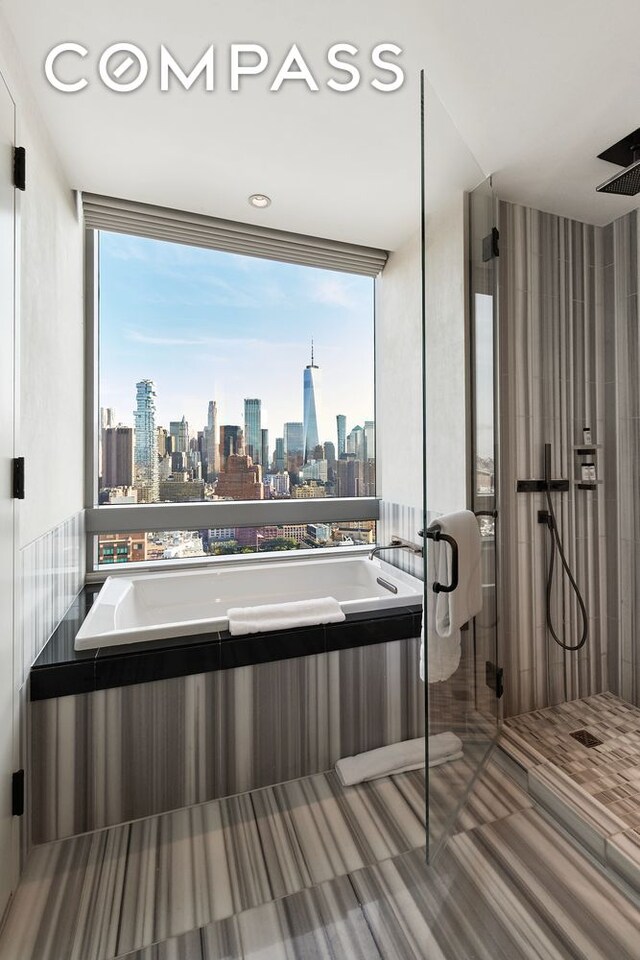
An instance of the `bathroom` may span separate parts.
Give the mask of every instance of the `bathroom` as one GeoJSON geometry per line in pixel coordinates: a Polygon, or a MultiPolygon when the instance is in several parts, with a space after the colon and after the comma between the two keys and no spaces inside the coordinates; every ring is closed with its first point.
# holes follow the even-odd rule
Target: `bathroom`
{"type": "Polygon", "coordinates": [[[638,205],[635,189],[635,10],[626,0],[612,11],[568,1],[515,10],[501,0],[473,12],[464,4],[341,5],[334,10],[250,4],[245,9],[141,3],[92,11],[77,1],[5,0],[0,16],[0,126],[3,145],[0,376],[4,477],[1,498],[3,639],[0,960],[212,960],[216,958],[640,958],[640,642],[637,637],[639,400],[638,205]]]}

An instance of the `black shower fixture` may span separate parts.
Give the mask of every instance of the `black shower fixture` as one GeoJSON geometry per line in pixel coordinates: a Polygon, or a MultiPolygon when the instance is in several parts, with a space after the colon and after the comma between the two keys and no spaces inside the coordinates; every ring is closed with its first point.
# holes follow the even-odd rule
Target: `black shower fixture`
{"type": "Polygon", "coordinates": [[[597,158],[605,160],[623,168],[599,185],[595,189],[600,192],[628,196],[634,196],[640,192],[640,129],[637,129],[600,154],[597,158]]]}

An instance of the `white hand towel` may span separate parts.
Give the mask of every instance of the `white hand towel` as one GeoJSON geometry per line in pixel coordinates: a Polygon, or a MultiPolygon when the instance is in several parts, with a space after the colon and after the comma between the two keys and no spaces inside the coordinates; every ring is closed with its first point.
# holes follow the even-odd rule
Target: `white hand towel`
{"type": "MultiPolygon", "coordinates": [[[[481,561],[481,543],[477,519],[473,513],[465,510],[438,518],[437,522],[442,532],[454,537],[458,544],[458,587],[451,593],[434,593],[430,586],[436,581],[446,584],[451,583],[452,555],[450,545],[443,541],[428,540],[427,567],[429,586],[427,593],[427,648],[428,660],[427,679],[429,683],[446,681],[458,668],[461,656],[461,637],[460,628],[482,610],[481,561]]],[[[421,645],[420,675],[424,681],[424,616],[421,645]]]]}
{"type": "MultiPolygon", "coordinates": [[[[437,629],[436,614],[438,594],[434,593],[432,588],[433,582],[450,583],[450,568],[447,557],[450,547],[445,542],[428,539],[427,544],[427,567],[428,579],[426,616],[427,638],[427,680],[430,684],[447,680],[457,671],[461,657],[461,636],[459,631],[446,638],[440,636],[437,629]]],[[[425,615],[422,620],[420,676],[424,680],[425,615]]]]}
{"type": "MultiPolygon", "coordinates": [[[[477,519],[472,511],[465,510],[439,517],[437,522],[442,532],[454,538],[458,545],[458,586],[452,593],[437,593],[435,624],[438,635],[442,637],[450,637],[455,634],[482,609],[481,550],[481,541],[477,519]]],[[[447,573],[446,583],[450,582],[452,553],[448,545],[441,541],[436,544],[444,555],[447,573]]]]}
{"type": "Polygon", "coordinates": [[[235,636],[328,623],[341,622],[345,620],[345,615],[336,599],[331,597],[327,597],[276,604],[270,604],[232,608],[228,609],[229,632],[235,636]]]}
{"type": "MultiPolygon", "coordinates": [[[[347,786],[409,771],[423,768],[425,764],[425,738],[407,740],[338,760],[335,769],[342,786],[347,786]]],[[[456,735],[448,732],[429,737],[429,766],[436,766],[462,757],[462,742],[456,735]]]]}

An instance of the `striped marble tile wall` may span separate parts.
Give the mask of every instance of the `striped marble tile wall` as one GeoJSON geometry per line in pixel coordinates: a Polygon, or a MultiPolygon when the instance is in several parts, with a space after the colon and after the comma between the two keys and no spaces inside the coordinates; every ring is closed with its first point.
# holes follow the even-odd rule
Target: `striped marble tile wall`
{"type": "Polygon", "coordinates": [[[21,602],[21,640],[19,644],[15,664],[17,689],[27,680],[30,668],[84,583],[85,569],[85,549],[84,512],[81,511],[20,550],[21,602]]]}
{"type": "MultiPolygon", "coordinates": [[[[612,627],[607,577],[607,497],[610,492],[610,479],[603,469],[610,456],[610,438],[605,426],[604,230],[502,201],[500,205],[501,256],[499,273],[501,507],[502,566],[504,599],[503,642],[505,674],[505,716],[604,691],[609,688],[609,655],[615,660],[615,631],[612,627]],[[545,575],[549,533],[537,521],[537,510],[545,508],[544,495],[516,494],[516,479],[543,477],[543,446],[551,442],[553,476],[578,480],[580,462],[573,449],[581,440],[584,425],[592,427],[593,441],[604,445],[598,452],[599,477],[605,481],[594,491],[579,490],[572,481],[569,493],[553,495],[568,560],[583,591],[589,614],[590,641],[580,652],[566,654],[548,638],[545,619],[545,575]]],[[[552,605],[555,623],[566,621],[572,643],[580,627],[577,606],[565,578],[561,589],[555,591],[552,605]]]]}
{"type": "Polygon", "coordinates": [[[418,640],[401,640],[324,654],[105,690],[31,703],[32,806],[32,838],[38,843],[328,770],[338,758],[424,734],[424,687],[418,676],[418,640]]]}
{"type": "MultiPolygon", "coordinates": [[[[418,533],[423,528],[423,515],[422,508],[389,501],[383,499],[380,503],[380,511],[377,529],[377,536],[378,544],[383,545],[388,544],[393,536],[397,535],[411,542],[421,543],[418,533]]],[[[387,552],[382,555],[383,559],[404,571],[423,579],[423,565],[422,558],[414,556],[407,551],[387,552]]]]}
{"type": "Polygon", "coordinates": [[[611,691],[640,706],[640,325],[640,315],[638,301],[640,271],[638,233],[639,215],[635,211],[604,228],[604,291],[607,334],[605,345],[606,400],[605,429],[607,459],[606,488],[608,564],[609,568],[610,630],[617,632],[618,646],[610,667],[611,691]]]}

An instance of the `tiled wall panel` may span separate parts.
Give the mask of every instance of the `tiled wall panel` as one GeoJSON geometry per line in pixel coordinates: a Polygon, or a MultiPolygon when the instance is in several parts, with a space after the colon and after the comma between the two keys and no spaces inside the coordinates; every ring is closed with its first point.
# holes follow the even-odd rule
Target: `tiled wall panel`
{"type": "MultiPolygon", "coordinates": [[[[600,228],[503,202],[500,206],[501,253],[499,270],[500,296],[501,511],[499,524],[503,546],[503,608],[502,638],[505,669],[505,715],[511,715],[609,689],[609,656],[615,656],[615,612],[609,597],[607,542],[608,529],[607,498],[613,494],[611,479],[605,468],[613,453],[611,432],[605,429],[605,397],[604,236],[600,228]],[[537,522],[537,511],[546,507],[544,495],[516,494],[516,479],[542,477],[544,443],[552,443],[552,475],[571,480],[570,492],[552,495],[567,556],[589,610],[589,641],[579,653],[566,653],[549,638],[546,626],[545,579],[549,545],[549,532],[537,522]],[[582,441],[583,426],[591,426],[594,442],[603,445],[597,455],[598,476],[605,481],[594,492],[576,488],[580,461],[572,448],[582,441]]],[[[564,577],[561,588],[554,590],[552,609],[555,624],[565,624],[567,640],[574,644],[579,636],[580,622],[575,598],[564,577]]]]}
{"type": "MultiPolygon", "coordinates": [[[[45,645],[72,601],[83,586],[85,571],[85,548],[84,515],[82,511],[21,549],[18,564],[18,597],[15,642],[14,673],[19,731],[19,765],[30,773],[31,767],[29,756],[30,743],[29,722],[28,678],[30,667],[45,645]]],[[[30,843],[27,816],[20,820],[20,849],[23,862],[30,843]]],[[[29,776],[27,782],[27,809],[31,800],[29,776]]]]}
{"type": "Polygon", "coordinates": [[[622,697],[640,705],[640,316],[638,302],[640,269],[639,264],[638,215],[635,211],[604,228],[604,286],[607,337],[605,341],[606,403],[605,427],[608,453],[606,479],[607,535],[611,628],[617,631],[618,643],[609,663],[610,689],[622,697]]]}
{"type": "Polygon", "coordinates": [[[84,516],[83,511],[71,517],[66,521],[29,544],[20,550],[21,600],[21,627],[16,662],[16,685],[19,689],[28,677],[30,668],[73,600],[84,584],[85,568],[85,549],[84,516]]]}
{"type": "Polygon", "coordinates": [[[32,799],[32,836],[37,843],[327,770],[341,757],[424,734],[424,687],[418,677],[418,640],[402,640],[317,655],[106,690],[31,703],[32,799]]]}
{"type": "MultiPolygon", "coordinates": [[[[397,536],[414,543],[423,543],[418,535],[423,526],[423,515],[422,508],[394,502],[382,499],[380,503],[380,513],[377,530],[377,536],[378,544],[383,545],[389,544],[393,536],[397,536]]],[[[408,550],[386,551],[381,554],[381,559],[423,580],[423,568],[422,557],[413,555],[408,550]]]]}

